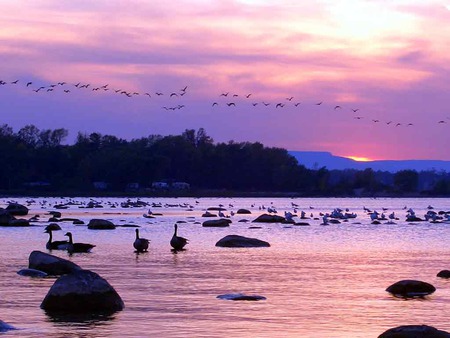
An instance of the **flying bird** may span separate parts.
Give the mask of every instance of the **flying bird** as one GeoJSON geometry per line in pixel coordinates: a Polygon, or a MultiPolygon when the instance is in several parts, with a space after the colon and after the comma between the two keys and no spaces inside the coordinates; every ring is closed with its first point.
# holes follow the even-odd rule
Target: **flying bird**
{"type": "Polygon", "coordinates": [[[297,107],[302,103],[299,102],[297,103],[295,103],[294,106],[297,107]]]}
{"type": "Polygon", "coordinates": [[[352,111],[356,113],[356,112],[360,110],[361,109],[352,109],[352,111]]]}
{"type": "Polygon", "coordinates": [[[235,106],[237,105],[233,102],[229,102],[231,103],[227,103],[227,106],[235,106]]]}
{"type": "Polygon", "coordinates": [[[187,90],[188,86],[185,86],[184,88],[179,91],[185,92],[187,90]]]}
{"type": "Polygon", "coordinates": [[[286,100],[291,101],[292,101],[293,97],[288,97],[290,98],[286,98],[286,100]]]}
{"type": "Polygon", "coordinates": [[[11,84],[17,84],[19,80],[14,80],[16,81],[11,82],[11,84]]]}
{"type": "Polygon", "coordinates": [[[173,93],[170,94],[170,97],[176,96],[177,98],[178,94],[177,94],[173,92],[173,93]]]}
{"type": "Polygon", "coordinates": [[[158,96],[164,95],[164,94],[160,92],[159,92],[154,93],[158,96]]]}
{"type": "Polygon", "coordinates": [[[220,96],[222,96],[227,97],[229,93],[229,92],[225,93],[220,94],[220,96]]]}
{"type": "Polygon", "coordinates": [[[26,86],[29,87],[32,83],[33,82],[28,82],[26,86]]]}
{"type": "Polygon", "coordinates": [[[281,108],[285,106],[284,105],[283,103],[278,103],[276,106],[276,108],[281,107],[281,108]]]}
{"type": "Polygon", "coordinates": [[[253,94],[250,93],[246,95],[246,98],[248,98],[253,94]]]}
{"type": "Polygon", "coordinates": [[[215,101],[212,105],[212,107],[217,106],[218,106],[218,103],[216,102],[215,101]]]}
{"type": "Polygon", "coordinates": [[[316,105],[320,105],[324,102],[322,101],[317,103],[316,104],[316,105]]]}
{"type": "Polygon", "coordinates": [[[338,105],[337,104],[334,108],[334,110],[341,109],[342,109],[342,107],[338,105]]]}
{"type": "Polygon", "coordinates": [[[265,106],[269,106],[270,104],[271,103],[267,103],[263,102],[263,103],[265,106]]]}
{"type": "Polygon", "coordinates": [[[259,104],[257,103],[252,103],[253,106],[257,106],[259,104]]]}

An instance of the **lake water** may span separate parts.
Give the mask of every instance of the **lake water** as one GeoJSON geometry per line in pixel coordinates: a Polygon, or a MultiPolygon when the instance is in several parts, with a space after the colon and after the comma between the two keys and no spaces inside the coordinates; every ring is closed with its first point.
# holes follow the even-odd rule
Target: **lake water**
{"type": "MultiPolygon", "coordinates": [[[[38,214],[40,219],[33,228],[0,228],[0,319],[21,329],[7,332],[3,336],[20,337],[345,337],[376,337],[387,329],[398,325],[425,324],[450,332],[447,313],[450,306],[450,281],[435,277],[440,270],[450,269],[450,224],[405,223],[406,206],[413,209],[422,218],[430,204],[437,210],[450,210],[450,199],[431,199],[251,198],[141,198],[145,202],[163,204],[151,210],[163,214],[150,220],[142,216],[149,208],[112,208],[114,204],[125,202],[126,198],[95,198],[105,207],[101,209],[84,209],[75,204],[62,211],[63,217],[75,217],[87,222],[93,218],[105,218],[117,224],[139,224],[141,236],[151,240],[149,252],[137,255],[132,245],[135,235],[134,228],[121,227],[107,231],[92,230],[66,222],[59,223],[64,230],[54,232],[54,240],[66,239],[64,233],[71,230],[75,241],[97,244],[91,253],[69,255],[61,250],[52,252],[102,276],[115,288],[125,302],[125,309],[107,318],[73,321],[50,317],[39,307],[55,278],[34,279],[17,275],[16,271],[27,267],[29,254],[34,250],[44,251],[48,236],[43,232],[54,204],[68,202],[67,198],[3,198],[0,203],[4,208],[10,199],[29,206],[29,217],[38,214]],[[280,215],[293,210],[293,202],[309,216],[319,217],[319,212],[330,212],[337,207],[357,213],[357,218],[338,225],[322,226],[322,220],[308,220],[310,226],[288,226],[281,224],[243,223],[238,220],[252,220],[266,211],[260,207],[274,206],[280,215]],[[386,287],[401,279],[419,279],[433,284],[438,290],[427,298],[405,300],[393,297],[385,291],[386,287]],[[240,208],[250,209],[252,215],[234,215],[229,228],[205,228],[200,224],[209,218],[201,217],[206,208],[223,204],[227,214],[240,208]],[[232,249],[214,247],[217,241],[230,233],[270,241],[271,248],[232,249]],[[362,207],[383,211],[383,207],[395,212],[400,219],[394,224],[373,225],[362,207]],[[186,221],[179,224],[179,235],[190,239],[185,251],[173,253],[169,244],[176,221],[186,221]],[[217,300],[218,295],[239,292],[266,296],[266,300],[255,302],[217,300]],[[252,225],[262,229],[248,229],[252,225]]],[[[90,198],[73,198],[76,203],[87,203],[90,198]]]]}

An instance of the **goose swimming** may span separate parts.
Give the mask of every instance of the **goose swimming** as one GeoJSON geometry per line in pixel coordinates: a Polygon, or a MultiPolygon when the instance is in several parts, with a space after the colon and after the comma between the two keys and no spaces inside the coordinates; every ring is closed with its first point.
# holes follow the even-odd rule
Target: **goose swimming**
{"type": "Polygon", "coordinates": [[[52,241],[52,230],[50,229],[48,229],[43,232],[49,234],[49,239],[47,243],[46,244],[46,248],[49,250],[67,250],[69,242],[67,240],[61,241],[52,241]]]}
{"type": "Polygon", "coordinates": [[[91,244],[85,243],[73,243],[73,239],[72,234],[71,232],[68,232],[64,235],[69,237],[69,242],[67,247],[67,251],[70,253],[86,253],[91,251],[91,250],[96,246],[91,244]]]}

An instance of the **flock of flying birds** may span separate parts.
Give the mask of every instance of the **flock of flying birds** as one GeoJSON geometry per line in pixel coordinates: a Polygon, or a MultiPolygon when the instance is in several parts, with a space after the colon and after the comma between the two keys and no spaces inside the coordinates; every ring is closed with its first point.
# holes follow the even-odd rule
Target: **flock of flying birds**
{"type": "MultiPolygon", "coordinates": [[[[167,93],[159,92],[141,92],[131,91],[120,88],[113,88],[108,84],[97,86],[87,83],[79,82],[75,84],[70,84],[67,82],[59,82],[43,86],[35,86],[32,81],[25,81],[17,79],[13,81],[6,81],[0,80],[0,86],[11,85],[22,85],[36,93],[50,93],[58,91],[68,94],[76,90],[82,90],[94,92],[108,92],[123,96],[130,98],[137,97],[144,97],[147,99],[168,97],[171,103],[177,103],[160,107],[168,111],[173,111],[185,108],[185,104],[181,104],[175,100],[180,99],[188,93],[188,85],[178,90],[167,93]]],[[[251,107],[257,107],[281,109],[290,107],[294,107],[298,109],[306,105],[301,102],[296,101],[292,95],[276,102],[257,101],[253,99],[253,94],[249,93],[245,95],[234,94],[230,92],[225,92],[218,95],[218,100],[211,104],[211,109],[216,109],[222,106],[228,108],[236,107],[240,105],[251,103],[251,107]]],[[[386,121],[382,121],[378,119],[366,117],[359,114],[360,108],[352,108],[349,110],[354,114],[353,119],[358,120],[365,120],[375,124],[384,124],[397,127],[404,126],[409,127],[414,125],[413,123],[397,122],[392,120],[386,121]]],[[[340,105],[332,105],[334,111],[340,111],[345,109],[340,105]]],[[[437,121],[437,124],[446,124],[450,117],[446,117],[448,118],[437,121]]],[[[311,104],[315,106],[320,106],[325,102],[322,101],[311,104]]]]}

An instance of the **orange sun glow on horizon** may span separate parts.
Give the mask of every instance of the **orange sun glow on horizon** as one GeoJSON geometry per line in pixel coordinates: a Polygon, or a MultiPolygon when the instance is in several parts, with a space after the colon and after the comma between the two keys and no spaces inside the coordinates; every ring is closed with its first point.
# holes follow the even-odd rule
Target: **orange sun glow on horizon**
{"type": "Polygon", "coordinates": [[[367,157],[355,156],[344,156],[346,157],[359,162],[364,162],[373,161],[373,159],[367,157]]]}

